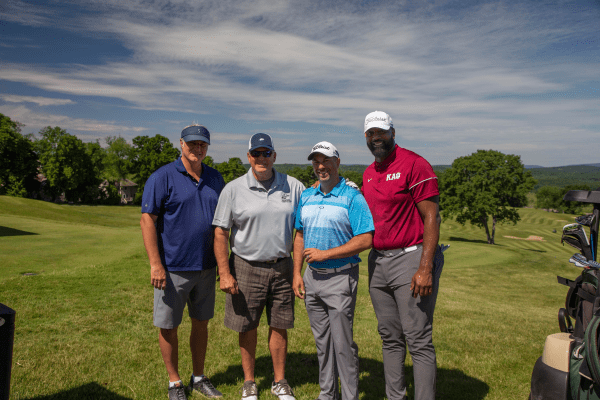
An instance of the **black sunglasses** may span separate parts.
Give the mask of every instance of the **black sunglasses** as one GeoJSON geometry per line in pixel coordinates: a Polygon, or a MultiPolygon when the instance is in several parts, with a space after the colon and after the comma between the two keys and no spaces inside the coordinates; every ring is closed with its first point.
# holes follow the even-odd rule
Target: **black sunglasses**
{"type": "Polygon", "coordinates": [[[251,152],[250,150],[250,154],[253,158],[257,158],[261,156],[261,155],[266,158],[270,158],[273,153],[273,151],[271,150],[266,150],[262,151],[256,150],[252,150],[251,152]]]}

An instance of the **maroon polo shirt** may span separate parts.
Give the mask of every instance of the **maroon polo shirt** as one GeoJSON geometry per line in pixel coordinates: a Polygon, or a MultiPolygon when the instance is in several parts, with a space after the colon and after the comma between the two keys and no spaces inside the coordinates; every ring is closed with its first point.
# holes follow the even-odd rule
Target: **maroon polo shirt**
{"type": "Polygon", "coordinates": [[[416,206],[419,202],[439,194],[437,178],[431,166],[424,158],[413,152],[396,145],[390,155],[381,163],[374,162],[364,172],[362,190],[373,217],[375,228],[373,247],[378,250],[386,250],[407,247],[421,243],[423,239],[423,222],[416,206]]]}

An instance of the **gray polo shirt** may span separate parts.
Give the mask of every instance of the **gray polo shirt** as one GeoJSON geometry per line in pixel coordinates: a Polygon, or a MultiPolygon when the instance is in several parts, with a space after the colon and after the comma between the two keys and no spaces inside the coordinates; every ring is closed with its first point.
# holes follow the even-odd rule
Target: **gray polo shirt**
{"type": "Polygon", "coordinates": [[[275,174],[275,180],[267,192],[257,180],[250,169],[247,174],[228,183],[220,194],[213,221],[213,225],[226,229],[231,229],[230,242],[232,251],[237,255],[249,261],[270,261],[278,258],[290,256],[293,245],[292,235],[294,227],[296,209],[302,193],[305,189],[304,185],[297,179],[273,170],[275,174]]]}

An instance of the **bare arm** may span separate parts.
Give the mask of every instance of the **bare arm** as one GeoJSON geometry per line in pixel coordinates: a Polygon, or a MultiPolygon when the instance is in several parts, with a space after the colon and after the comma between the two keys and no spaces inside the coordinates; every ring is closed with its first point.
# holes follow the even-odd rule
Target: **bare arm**
{"type": "Polygon", "coordinates": [[[294,266],[293,271],[293,283],[292,287],[296,296],[304,300],[305,289],[303,279],[301,274],[303,263],[304,258],[303,257],[304,246],[303,231],[296,231],[293,247],[293,252],[294,256],[293,259],[294,266]]]}
{"type": "Polygon", "coordinates": [[[434,196],[417,203],[416,205],[424,224],[423,243],[423,250],[418,271],[412,278],[411,289],[413,292],[413,297],[431,295],[433,284],[433,278],[432,274],[433,266],[433,262],[437,245],[439,240],[439,196],[434,196]]]}
{"type": "Polygon", "coordinates": [[[238,287],[237,282],[231,274],[229,267],[229,250],[228,246],[229,234],[229,230],[220,227],[216,227],[214,237],[214,251],[218,267],[218,270],[220,278],[220,289],[226,293],[237,294],[238,292],[238,287]]]}
{"type": "Polygon", "coordinates": [[[311,248],[305,249],[303,253],[304,257],[308,263],[326,261],[326,260],[343,258],[352,256],[357,254],[372,247],[373,232],[368,232],[353,237],[346,243],[340,246],[326,250],[319,250],[315,248],[311,248]]]}
{"type": "Polygon", "coordinates": [[[161,260],[158,245],[158,239],[156,229],[156,223],[158,216],[153,214],[143,213],[140,222],[144,244],[145,248],[147,252],[151,268],[151,284],[158,289],[164,289],[166,286],[166,272],[161,260]]]}

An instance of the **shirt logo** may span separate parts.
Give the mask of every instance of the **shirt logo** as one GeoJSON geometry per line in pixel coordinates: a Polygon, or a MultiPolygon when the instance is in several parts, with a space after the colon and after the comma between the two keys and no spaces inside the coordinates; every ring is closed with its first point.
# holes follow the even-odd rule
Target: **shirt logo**
{"type": "Polygon", "coordinates": [[[281,198],[282,202],[291,202],[291,198],[289,193],[283,193],[281,198]]]}
{"type": "Polygon", "coordinates": [[[369,178],[368,181],[369,182],[373,179],[371,178],[369,178]]]}
{"type": "Polygon", "coordinates": [[[400,178],[401,174],[400,172],[396,172],[398,173],[387,174],[386,181],[388,181],[395,180],[400,178]]]}

